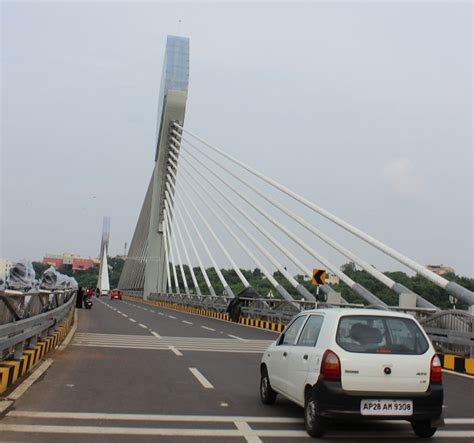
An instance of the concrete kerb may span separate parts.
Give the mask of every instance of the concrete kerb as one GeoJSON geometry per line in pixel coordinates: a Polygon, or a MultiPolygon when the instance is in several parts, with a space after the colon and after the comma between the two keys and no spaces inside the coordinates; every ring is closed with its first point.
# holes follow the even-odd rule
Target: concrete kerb
{"type": "MultiPolygon", "coordinates": [[[[124,299],[131,301],[137,301],[141,303],[158,306],[167,309],[183,312],[190,314],[208,317],[227,322],[231,322],[229,315],[226,313],[218,312],[196,307],[182,305],[156,300],[144,300],[137,297],[124,295],[124,299]]],[[[253,318],[241,317],[238,323],[242,325],[266,330],[277,333],[281,332],[285,329],[285,324],[272,322],[253,318]]]]}
{"type": "Polygon", "coordinates": [[[24,350],[21,359],[17,360],[6,360],[0,361],[0,394],[4,392],[20,380],[21,380],[29,373],[41,362],[48,353],[58,348],[68,334],[72,327],[76,322],[74,309],[65,320],[55,331],[52,335],[48,336],[42,340],[38,341],[34,348],[24,350]]]}

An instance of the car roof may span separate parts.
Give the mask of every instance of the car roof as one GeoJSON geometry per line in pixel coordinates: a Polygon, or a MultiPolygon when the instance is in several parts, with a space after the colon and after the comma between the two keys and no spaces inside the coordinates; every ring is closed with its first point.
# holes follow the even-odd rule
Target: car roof
{"type": "Polygon", "coordinates": [[[406,318],[413,319],[412,315],[394,311],[378,309],[362,308],[324,308],[322,309],[316,309],[306,310],[299,313],[300,315],[307,314],[320,314],[329,315],[337,318],[345,316],[354,315],[382,316],[393,317],[406,318]]]}

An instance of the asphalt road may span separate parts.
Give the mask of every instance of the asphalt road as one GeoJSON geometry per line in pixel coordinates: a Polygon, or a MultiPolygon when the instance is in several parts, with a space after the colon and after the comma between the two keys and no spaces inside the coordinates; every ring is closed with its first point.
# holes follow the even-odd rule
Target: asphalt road
{"type": "MultiPolygon", "coordinates": [[[[96,301],[92,310],[79,310],[77,332],[64,352],[56,352],[52,357],[54,362],[41,378],[29,388],[0,421],[0,441],[89,442],[185,442],[228,442],[312,441],[304,431],[301,408],[280,397],[274,406],[264,406],[259,399],[259,365],[262,351],[278,336],[274,333],[210,318],[163,309],[136,302],[102,299],[96,301]]],[[[444,373],[446,424],[431,441],[436,442],[474,442],[474,380],[444,373]]],[[[386,438],[399,443],[415,438],[408,423],[384,423],[374,424],[334,424],[324,438],[333,441],[364,442],[369,439],[377,441],[386,438]]]]}

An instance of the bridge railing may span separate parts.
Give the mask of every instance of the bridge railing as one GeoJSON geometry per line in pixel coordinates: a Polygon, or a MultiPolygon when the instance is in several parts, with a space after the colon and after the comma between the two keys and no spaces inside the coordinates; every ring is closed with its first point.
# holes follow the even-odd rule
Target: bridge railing
{"type": "Polygon", "coordinates": [[[2,322],[0,326],[0,360],[7,358],[20,359],[24,349],[36,346],[37,341],[50,335],[61,325],[75,307],[76,290],[26,292],[6,290],[0,292],[0,303],[4,306],[0,307],[0,318],[2,322]]]}

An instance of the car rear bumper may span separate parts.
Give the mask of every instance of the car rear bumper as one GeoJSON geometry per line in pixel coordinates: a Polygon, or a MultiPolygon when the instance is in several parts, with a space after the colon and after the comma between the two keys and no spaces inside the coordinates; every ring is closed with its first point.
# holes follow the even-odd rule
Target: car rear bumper
{"type": "Polygon", "coordinates": [[[313,397],[317,402],[320,416],[333,419],[396,420],[406,420],[410,421],[423,420],[435,421],[440,419],[442,413],[443,395],[443,385],[432,385],[426,392],[420,393],[399,393],[387,392],[373,393],[347,392],[342,389],[341,382],[320,380],[313,388],[313,397]],[[409,416],[368,416],[360,414],[360,405],[362,399],[401,399],[413,401],[413,415],[409,416]]]}

